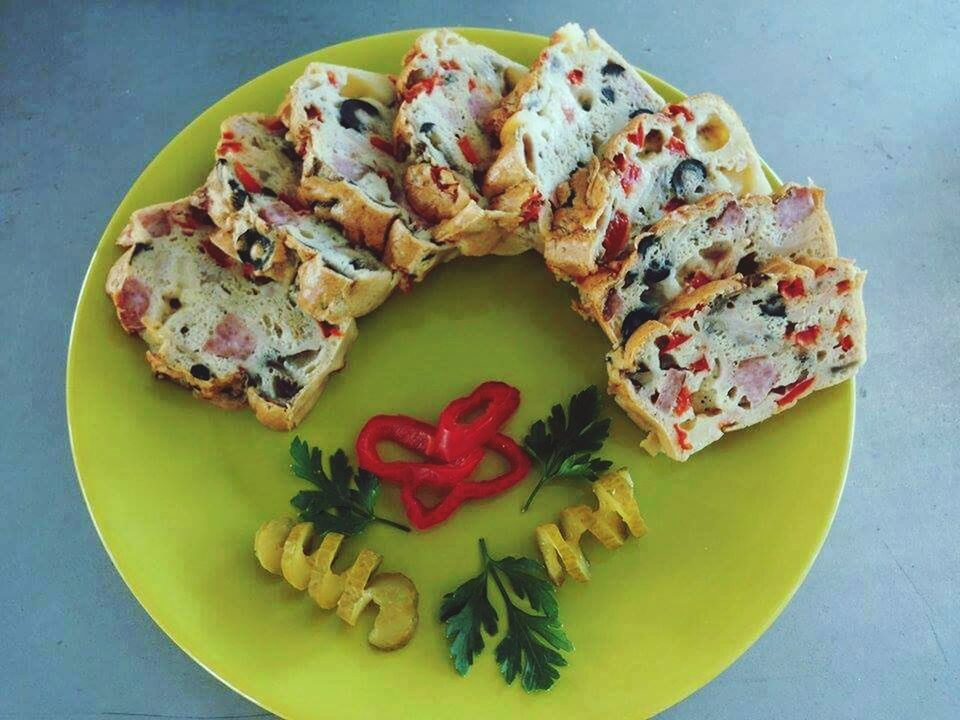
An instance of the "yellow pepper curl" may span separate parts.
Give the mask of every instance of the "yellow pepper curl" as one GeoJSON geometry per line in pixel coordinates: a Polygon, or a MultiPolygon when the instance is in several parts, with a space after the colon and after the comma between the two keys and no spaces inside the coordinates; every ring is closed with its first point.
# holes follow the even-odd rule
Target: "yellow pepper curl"
{"type": "Polygon", "coordinates": [[[362,612],[372,601],[380,609],[368,638],[371,645],[384,650],[397,649],[406,645],[414,633],[418,622],[418,595],[415,585],[404,575],[397,573],[381,573],[372,578],[383,558],[369,549],[362,550],[351,566],[341,575],[333,571],[332,566],[345,536],[338,533],[327,533],[319,543],[312,522],[296,523],[292,518],[281,518],[266,522],[257,531],[254,544],[255,554],[262,567],[273,574],[280,575],[292,586],[299,590],[305,590],[322,609],[336,609],[337,615],[349,625],[354,626],[362,612]]]}
{"type": "Polygon", "coordinates": [[[560,524],[549,523],[538,526],[535,531],[536,541],[542,555],[548,575],[555,585],[560,586],[568,573],[577,582],[585,582],[590,579],[589,565],[580,547],[581,538],[586,533],[590,533],[606,548],[615,549],[623,545],[628,536],[641,537],[646,533],[646,527],[633,494],[633,482],[628,470],[623,468],[607,473],[593,483],[593,490],[598,500],[597,511],[583,505],[568,507],[560,512],[560,524]]]}

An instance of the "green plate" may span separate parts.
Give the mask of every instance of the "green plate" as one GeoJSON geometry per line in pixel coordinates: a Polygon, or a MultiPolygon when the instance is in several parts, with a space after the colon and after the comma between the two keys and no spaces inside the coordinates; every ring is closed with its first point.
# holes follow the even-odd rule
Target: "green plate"
{"type": "MultiPolygon", "coordinates": [[[[849,383],[817,394],[762,426],[736,433],[683,464],[646,456],[638,446],[643,435],[609,402],[605,403],[614,420],[605,455],[632,470],[649,535],[614,552],[585,541],[595,575],[588,584],[566,583],[559,592],[563,621],[576,648],[553,691],[530,695],[500,679],[489,646],[465,679],[453,671],[437,616],[441,595],[478,570],[477,537],[486,537],[494,554],[536,554],[532,530],[570,504],[593,501],[588,488],[574,483],[546,489],[525,516],[517,511],[534,478],[493,500],[475,502],[432,532],[404,534],[382,526],[344,544],[343,560],[367,546],[385,555],[384,568],[409,574],[421,593],[421,626],[408,648],[390,654],[371,650],[365,639],[372,611],[353,630],[259,567],[252,555],[252,535],[263,520],[291,512],[287,501],[301,485],[285,471],[291,435],[266,430],[247,412],[223,412],[152,376],[143,360],[144,346],[121,331],[103,288],[107,270],[119,254],[113,242],[133,210],[186,195],[204,180],[223,117],[246,110],[272,111],[306,62],[320,60],[393,73],[417,32],[407,31],[353,40],[289,62],[244,85],[204,112],[158,154],[126,195],[101,237],[78,300],[67,365],[67,406],[73,451],[80,484],[103,543],[123,578],[148,613],[181,648],[229,686],[278,715],[290,718],[449,717],[611,716],[650,717],[704,685],[740,655],[771,623],[800,584],[824,539],[842,491],[852,432],[853,386],[849,383]]],[[[520,387],[524,401],[507,429],[516,438],[554,403],[590,383],[605,385],[605,338],[570,310],[570,291],[552,279],[535,253],[511,258],[462,259],[438,270],[409,294],[399,294],[361,323],[359,340],[298,433],[323,448],[350,447],[365,419],[379,412],[401,412],[432,419],[447,401],[492,378],[520,387]]],[[[526,64],[546,42],[542,37],[495,30],[471,30],[464,33],[526,64]]],[[[399,497],[391,486],[379,501],[382,513],[400,517],[399,497]]],[[[651,77],[666,98],[680,98],[678,91],[651,77]]]]}

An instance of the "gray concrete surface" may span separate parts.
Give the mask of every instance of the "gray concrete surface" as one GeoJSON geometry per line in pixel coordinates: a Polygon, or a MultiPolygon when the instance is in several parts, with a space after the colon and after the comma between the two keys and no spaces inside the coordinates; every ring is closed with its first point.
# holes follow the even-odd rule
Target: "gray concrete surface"
{"type": "Polygon", "coordinates": [[[64,355],[73,304],[92,249],[113,209],[141,169],[178,129],[233,87],[283,61],[352,36],[416,26],[455,24],[500,27],[547,33],[568,18],[594,25],[630,59],[685,89],[719,91],[741,111],[762,154],[787,179],[813,178],[825,187],[843,251],[869,269],[870,360],[858,383],[858,427],[847,490],[826,546],[802,588],[771,630],[721,677],[662,716],[671,720],[691,718],[918,718],[942,720],[960,717],[960,454],[958,450],[960,341],[960,10],[956,2],[879,4],[811,2],[767,6],[726,0],[689,6],[676,2],[611,3],[603,10],[568,1],[455,3],[285,2],[189,5],[165,2],[102,4],[5,1],[0,3],[0,243],[7,259],[0,300],[0,718],[232,718],[265,716],[189,660],[155,627],[120,580],[96,538],[73,476],[63,409],[64,355]]]}

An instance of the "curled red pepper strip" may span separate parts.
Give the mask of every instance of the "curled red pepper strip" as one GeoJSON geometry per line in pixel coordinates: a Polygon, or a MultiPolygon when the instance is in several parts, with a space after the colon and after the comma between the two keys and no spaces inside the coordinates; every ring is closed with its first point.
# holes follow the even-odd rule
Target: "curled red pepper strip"
{"type": "Polygon", "coordinates": [[[456,512],[465,501],[483,498],[498,494],[518,483],[530,472],[530,459],[517,443],[505,435],[497,434],[487,443],[486,448],[504,457],[510,466],[506,472],[488,481],[471,481],[464,478],[452,484],[423,473],[414,473],[402,484],[401,499],[408,519],[418,530],[425,530],[447,519],[456,512]],[[432,507],[426,506],[416,494],[423,489],[446,492],[438,504],[432,507]]]}
{"type": "Polygon", "coordinates": [[[414,481],[428,479],[439,485],[452,486],[470,475],[483,459],[483,448],[477,448],[450,463],[436,463],[417,461],[386,461],[381,458],[376,445],[389,441],[422,455],[429,456],[428,450],[435,431],[434,426],[411,417],[402,415],[379,415],[370,419],[361,430],[356,442],[356,451],[360,467],[379,476],[385,481],[401,485],[414,481]]]}
{"type": "Polygon", "coordinates": [[[504,473],[490,480],[477,482],[463,481],[469,488],[469,497],[473,499],[487,497],[503,492],[516,484],[529,473],[531,466],[530,458],[514,440],[507,436],[498,433],[487,443],[486,448],[502,456],[509,464],[509,469],[504,473]]]}
{"type": "Polygon", "coordinates": [[[439,503],[432,507],[426,506],[417,496],[417,492],[424,487],[435,489],[441,488],[428,482],[415,483],[411,482],[403,485],[401,491],[401,499],[408,519],[413,526],[419,530],[425,530],[449,518],[460,506],[466,498],[465,485],[458,485],[449,490],[439,503]]]}
{"type": "Polygon", "coordinates": [[[455,399],[446,406],[440,415],[435,433],[424,454],[451,462],[486,444],[498,433],[500,428],[514,413],[519,406],[520,394],[516,388],[501,382],[489,381],[480,385],[469,395],[455,399]],[[479,416],[468,422],[462,422],[462,418],[479,411],[479,416]]]}

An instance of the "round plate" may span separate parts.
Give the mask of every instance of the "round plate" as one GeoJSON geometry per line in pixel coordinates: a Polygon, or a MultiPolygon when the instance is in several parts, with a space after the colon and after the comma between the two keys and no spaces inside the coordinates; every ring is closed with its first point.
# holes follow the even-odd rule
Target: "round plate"
{"type": "MultiPolygon", "coordinates": [[[[353,629],[259,567],[252,555],[252,535],[263,520],[292,512],[287,500],[304,485],[287,471],[290,434],[273,432],[259,425],[249,412],[229,413],[193,399],[188,391],[154,379],[143,360],[143,343],[122,333],[103,288],[108,268],[120,254],[112,244],[134,209],[184,196],[205,180],[222,119],[240,111],[272,111],[308,61],[326,61],[392,73],[418,32],[408,31],[353,40],[289,62],[242,86],[199,116],[162,150],[130,189],[101,237],[78,301],[67,365],[67,404],[73,452],[81,487],[103,543],[126,583],[155,621],[187,653],[228,685],[278,715],[290,718],[449,717],[455,714],[507,718],[544,714],[647,717],[687,696],[725,668],[768,627],[800,583],[823,541],[841,494],[852,433],[852,383],[818,393],[772,421],[728,437],[683,464],[648,457],[638,446],[643,436],[609,400],[604,404],[614,423],[603,455],[631,469],[649,534],[612,552],[586,539],[594,576],[588,584],[566,583],[558,592],[563,622],[576,648],[552,691],[529,695],[499,678],[490,642],[466,678],[454,673],[437,615],[442,595],[478,571],[477,538],[485,536],[493,554],[536,554],[532,530],[572,503],[594,503],[587,482],[547,487],[526,515],[518,511],[535,478],[492,500],[470,503],[450,521],[428,532],[405,534],[379,526],[345,543],[341,562],[368,546],[386,556],[383,568],[408,574],[421,592],[421,624],[409,647],[394,653],[375,652],[366,642],[372,611],[353,629]]],[[[322,449],[351,448],[358,429],[373,413],[400,412],[433,419],[446,402],[488,379],[502,379],[522,389],[523,402],[507,431],[519,439],[532,421],[587,384],[605,385],[604,335],[570,311],[571,292],[551,278],[536,253],[510,258],[461,259],[439,269],[409,294],[399,293],[361,324],[345,370],[336,376],[297,433],[322,449]]],[[[543,46],[546,38],[494,30],[466,30],[465,34],[527,64],[543,46]]],[[[379,502],[381,514],[403,517],[395,488],[386,487],[379,502]]],[[[679,99],[678,91],[651,77],[664,97],[679,99]]]]}

